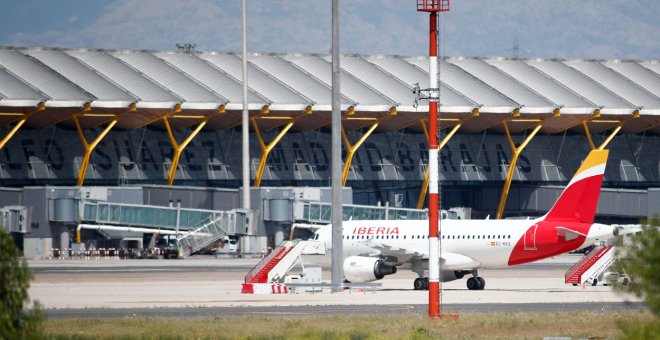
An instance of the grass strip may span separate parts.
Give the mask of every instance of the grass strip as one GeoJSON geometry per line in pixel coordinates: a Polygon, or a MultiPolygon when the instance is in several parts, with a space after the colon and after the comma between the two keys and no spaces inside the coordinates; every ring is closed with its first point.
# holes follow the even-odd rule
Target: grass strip
{"type": "Polygon", "coordinates": [[[464,314],[457,320],[430,320],[424,315],[415,314],[389,315],[341,315],[278,317],[245,316],[241,317],[223,316],[187,319],[165,318],[128,317],[117,319],[48,319],[44,325],[44,338],[51,339],[485,339],[539,339],[547,336],[616,339],[622,336],[621,328],[625,326],[651,322],[654,316],[645,312],[570,312],[566,313],[516,313],[464,314]]]}

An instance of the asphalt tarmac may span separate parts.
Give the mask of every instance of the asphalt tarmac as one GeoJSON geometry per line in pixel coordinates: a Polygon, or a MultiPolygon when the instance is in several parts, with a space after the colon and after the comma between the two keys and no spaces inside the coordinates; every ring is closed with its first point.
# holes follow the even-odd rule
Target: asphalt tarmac
{"type": "MultiPolygon", "coordinates": [[[[85,309],[52,309],[46,310],[46,317],[51,318],[89,318],[98,319],[136,317],[200,318],[257,316],[268,317],[286,317],[293,316],[300,317],[309,316],[347,314],[345,315],[364,314],[374,315],[381,314],[385,315],[398,314],[427,314],[428,306],[423,304],[411,305],[401,305],[379,304],[377,305],[347,305],[317,306],[303,305],[299,306],[233,307],[194,307],[172,308],[127,308],[123,309],[109,308],[85,309]]],[[[487,303],[479,304],[443,304],[443,313],[463,315],[468,314],[483,314],[500,312],[515,313],[543,313],[589,311],[598,313],[631,311],[636,312],[649,310],[644,304],[639,302],[623,303],[619,302],[607,303],[592,302],[585,303],[491,304],[487,303]]]]}
{"type": "MultiPolygon", "coordinates": [[[[135,315],[153,317],[201,317],[259,315],[271,316],[356,313],[427,313],[428,292],[412,290],[412,282],[417,275],[405,269],[380,281],[383,285],[375,290],[355,288],[332,294],[328,289],[316,293],[298,291],[288,294],[241,294],[241,284],[245,275],[259,260],[255,258],[216,258],[208,256],[194,256],[181,260],[116,260],[112,259],[70,260],[32,260],[27,262],[36,275],[30,287],[30,295],[44,306],[46,314],[49,318],[76,317],[111,318],[135,315]]],[[[615,293],[610,286],[575,286],[563,284],[564,274],[571,265],[579,260],[580,255],[564,255],[531,264],[501,269],[482,270],[479,274],[486,279],[486,289],[482,291],[468,291],[465,286],[465,279],[444,283],[442,292],[443,310],[449,313],[486,313],[498,311],[517,312],[548,312],[581,310],[598,311],[617,311],[646,309],[636,297],[615,293]]],[[[330,259],[326,256],[307,256],[302,261],[307,266],[319,266],[324,268],[324,280],[330,282],[329,271],[330,259]]]]}

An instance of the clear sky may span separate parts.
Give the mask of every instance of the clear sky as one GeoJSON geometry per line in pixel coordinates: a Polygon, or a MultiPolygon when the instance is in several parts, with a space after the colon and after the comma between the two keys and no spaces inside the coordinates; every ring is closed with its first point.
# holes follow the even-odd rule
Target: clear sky
{"type": "MultiPolygon", "coordinates": [[[[452,0],[450,12],[441,14],[441,54],[452,56],[513,56],[514,43],[517,39],[520,57],[535,58],[660,59],[660,0],[452,0]]],[[[241,52],[241,0],[0,0],[0,45],[136,49],[175,49],[176,43],[195,43],[198,50],[241,52]]],[[[416,0],[341,0],[341,53],[426,55],[428,47],[428,14],[416,12],[416,0]]],[[[253,52],[283,52],[328,53],[331,42],[331,0],[248,0],[248,51],[253,52]]]]}

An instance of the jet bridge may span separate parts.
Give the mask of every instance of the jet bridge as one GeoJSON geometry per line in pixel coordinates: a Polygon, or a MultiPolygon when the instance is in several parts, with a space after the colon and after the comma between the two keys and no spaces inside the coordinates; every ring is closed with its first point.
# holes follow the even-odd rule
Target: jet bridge
{"type": "Polygon", "coordinates": [[[79,205],[82,207],[75,240],[80,244],[80,229],[90,227],[102,230],[106,227],[112,230],[137,230],[138,226],[140,232],[167,233],[175,235],[178,243],[183,247],[184,255],[189,255],[227,235],[246,235],[250,233],[250,211],[239,209],[224,211],[196,209],[187,209],[175,207],[167,207],[82,200],[79,205]]]}

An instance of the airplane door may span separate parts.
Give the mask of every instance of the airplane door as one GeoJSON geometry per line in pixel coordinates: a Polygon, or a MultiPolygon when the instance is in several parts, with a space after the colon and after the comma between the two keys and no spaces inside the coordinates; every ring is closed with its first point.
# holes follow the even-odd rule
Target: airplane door
{"type": "Polygon", "coordinates": [[[536,224],[535,224],[527,230],[524,237],[524,250],[537,250],[536,245],[536,233],[538,225],[536,224]]]}

